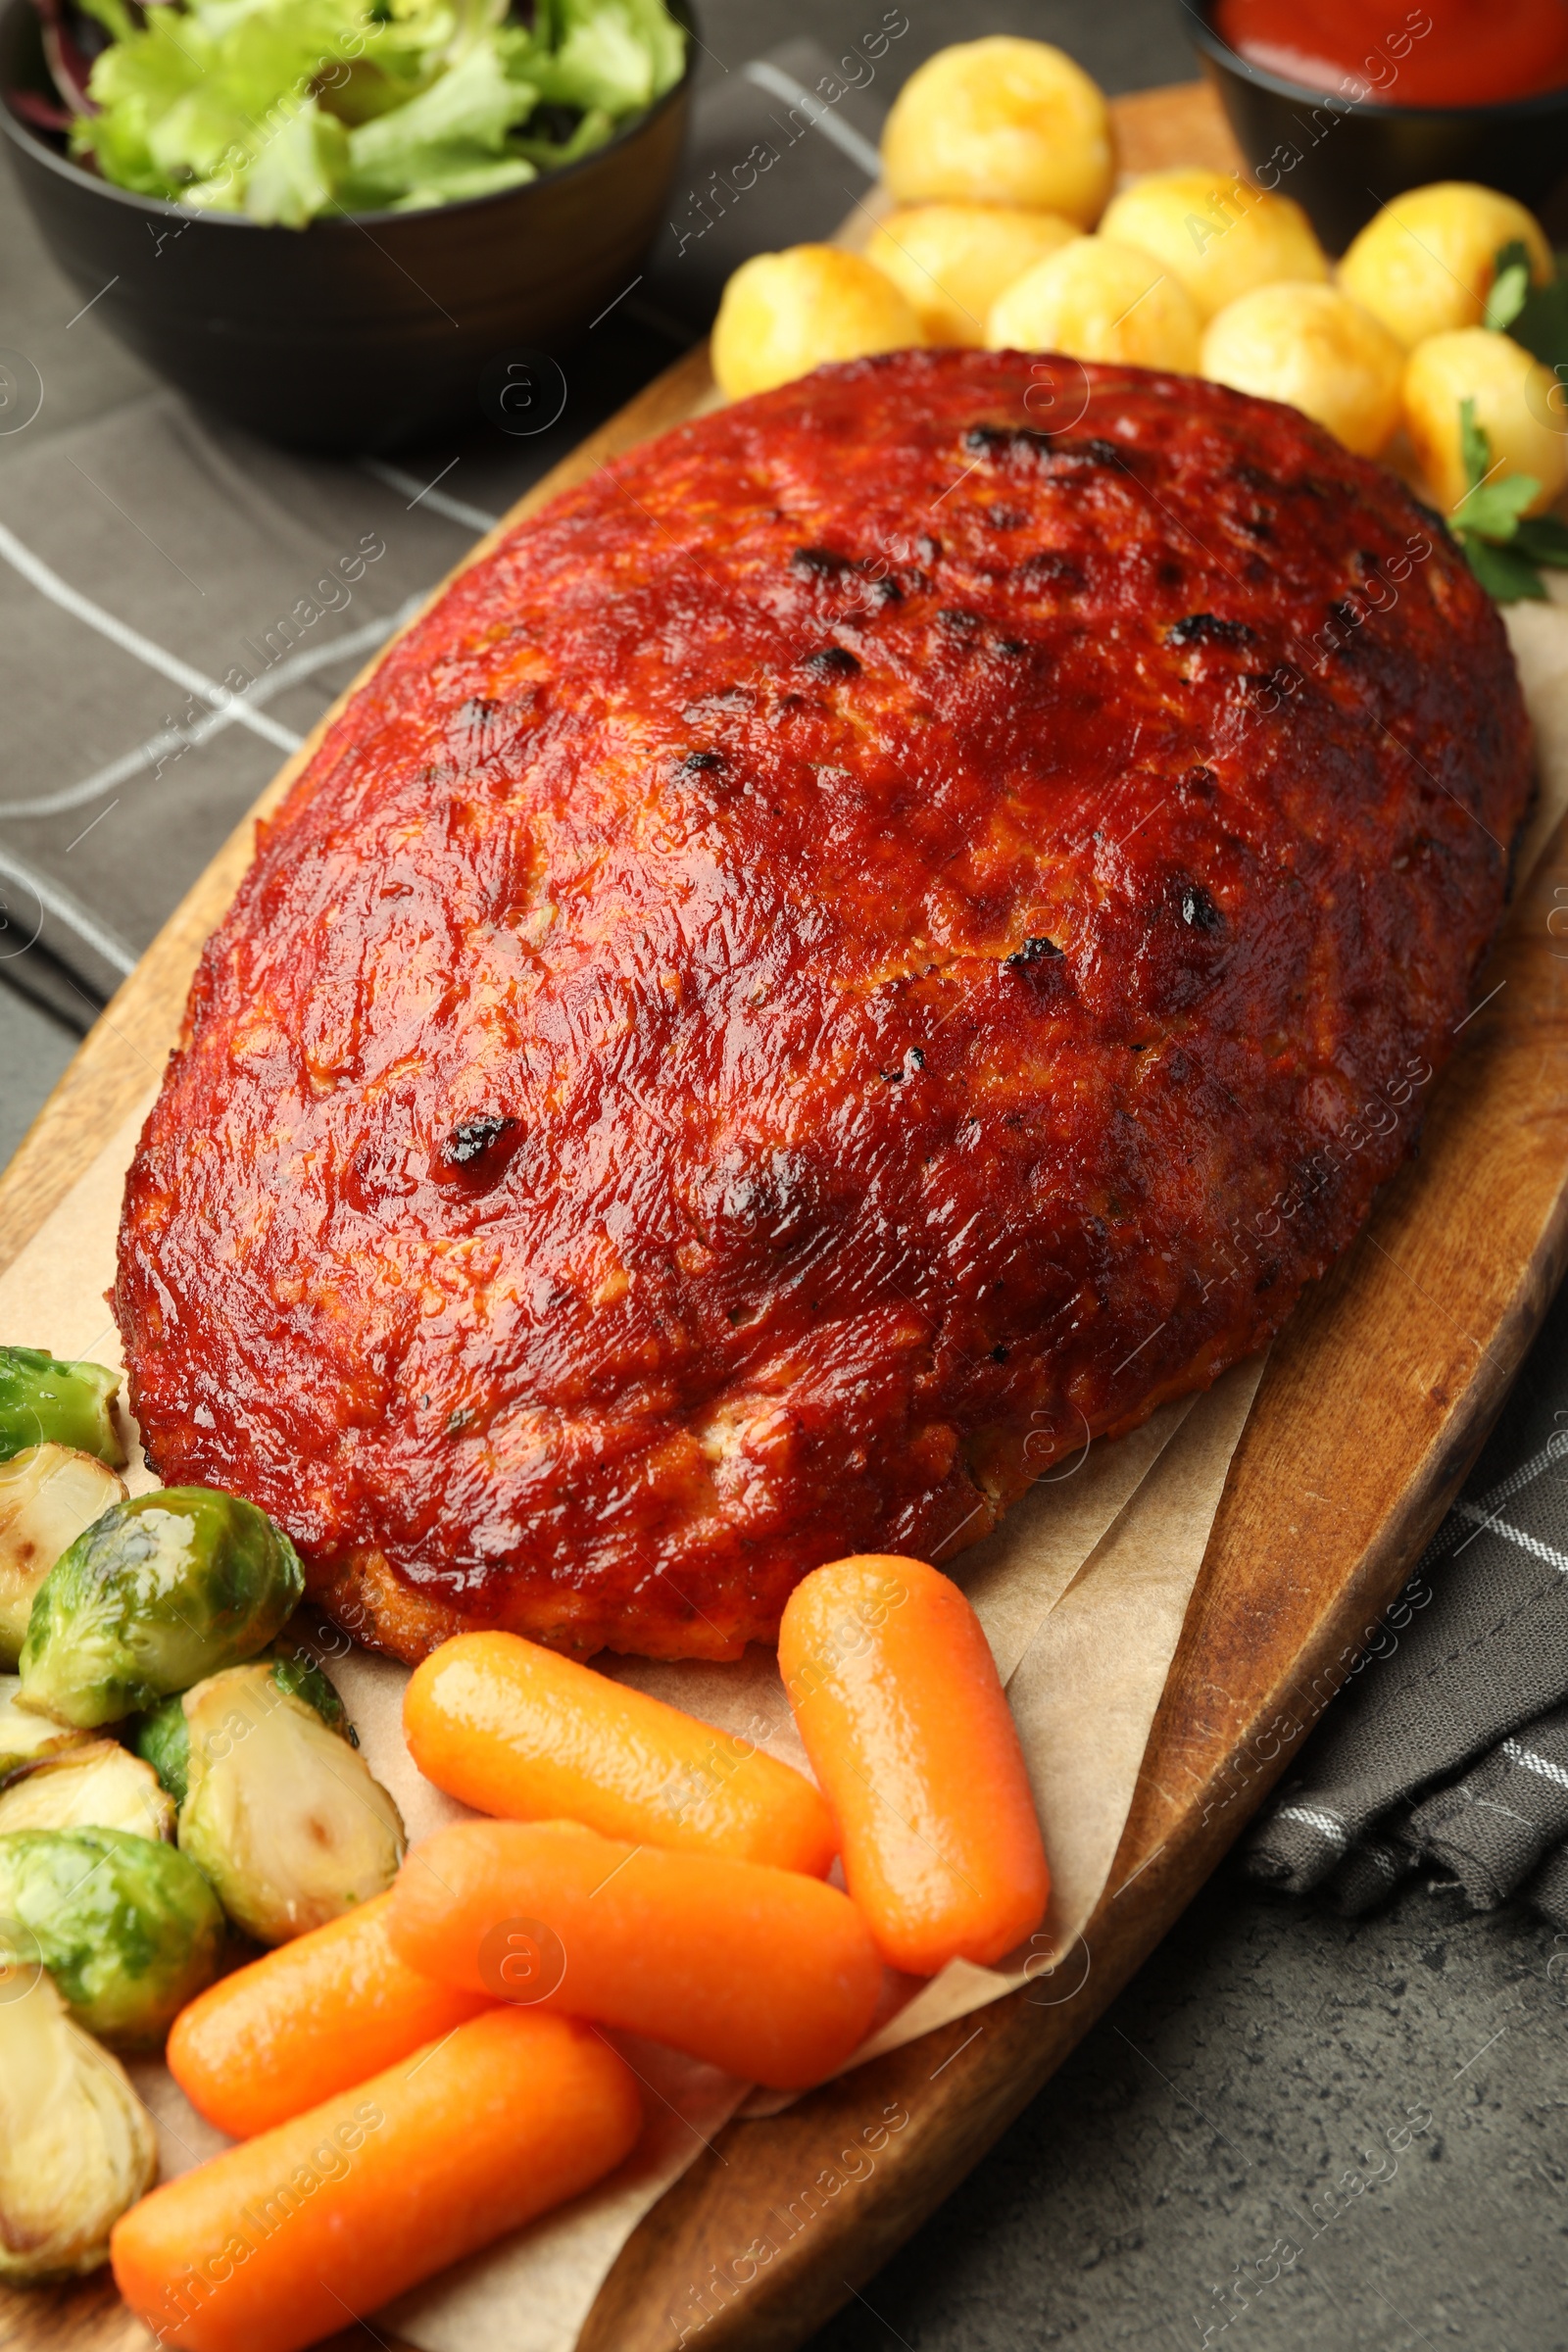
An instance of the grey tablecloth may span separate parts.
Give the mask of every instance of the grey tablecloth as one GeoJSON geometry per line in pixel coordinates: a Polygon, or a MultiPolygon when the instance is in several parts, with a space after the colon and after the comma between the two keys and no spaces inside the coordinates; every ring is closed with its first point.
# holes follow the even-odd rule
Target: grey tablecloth
{"type": "Polygon", "coordinates": [[[1422,1869],[1483,1910],[1517,1895],[1568,1928],[1568,1292],[1563,1291],[1548,1315],[1500,1424],[1458,1501],[1366,1648],[1350,1682],[1303,1754],[1302,1764],[1253,1832],[1245,1859],[1252,1877],[1297,1894],[1320,1887],[1342,1912],[1360,1914],[1383,1902],[1401,1881],[1422,1869]]]}

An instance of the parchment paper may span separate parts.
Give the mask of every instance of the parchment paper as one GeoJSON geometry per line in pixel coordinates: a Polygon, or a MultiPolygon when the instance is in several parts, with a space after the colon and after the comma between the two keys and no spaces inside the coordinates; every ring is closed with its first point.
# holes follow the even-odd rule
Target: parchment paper
{"type": "MultiPolygon", "coordinates": [[[[1055,1467],[986,1543],[951,1564],[978,1610],[1009,1691],[1039,1806],[1053,1874],[1052,1911],[1039,1936],[994,1971],[956,1963],[928,1984],[889,1975],[880,2024],[852,2065],[978,2008],[1027,1981],[1080,1978],[1091,1957],[1075,1949],[1107,1880],[1229,1465],[1263,1367],[1256,1359],[1233,1369],[1203,1396],[1164,1408],[1135,1435],[1055,1467]]],[[[431,2352],[568,2352],[610,2267],[636,2223],[746,2098],[747,2085],[629,2036],[621,2044],[644,2083],[649,2129],[627,2165],[590,2193],[406,2299],[387,2316],[403,2336],[431,2352]]],[[[103,1297],[112,1279],[121,1186],[144,1110],[122,1124],[0,1282],[0,1339],[119,1363],[119,1342],[103,1297]]],[[[600,1659],[606,1669],[806,1768],[771,1654],[755,1649],[733,1666],[600,1659]]],[[[1542,796],[1519,864],[1527,874],[1568,802],[1568,591],[1553,582],[1553,605],[1513,607],[1507,620],[1539,738],[1542,796]]],[[[394,1792],[415,1837],[463,1811],[416,1773],[400,1736],[401,1667],[355,1651],[332,1666],[373,1771],[394,1792]]],[[[158,2061],[136,2067],[137,2083],[158,2121],[166,2173],[178,2172],[223,2143],[187,2106],[158,2061]]],[[[749,2112],[768,2112],[784,2102],[760,2098],[749,2112]]]]}

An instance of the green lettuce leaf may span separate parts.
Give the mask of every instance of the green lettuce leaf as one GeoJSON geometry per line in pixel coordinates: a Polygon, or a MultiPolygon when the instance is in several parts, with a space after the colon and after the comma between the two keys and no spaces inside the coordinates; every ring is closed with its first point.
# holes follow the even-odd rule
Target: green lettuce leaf
{"type": "Polygon", "coordinates": [[[420,151],[410,163],[408,191],[392,200],[387,209],[398,211],[428,209],[446,203],[491,194],[537,177],[536,166],[523,158],[491,159],[475,148],[456,145],[449,149],[432,148],[420,151]]]}
{"type": "Polygon", "coordinates": [[[348,134],[340,122],[320,110],[314,96],[297,106],[258,154],[249,172],[244,209],[249,218],[260,222],[299,227],[335,202],[334,192],[347,167],[348,134]]]}
{"type": "Polygon", "coordinates": [[[348,136],[352,172],[358,176],[368,173],[384,179],[397,173],[406,158],[421,149],[463,141],[495,155],[501,153],[507,131],[532,112],[538,93],[531,85],[514,79],[507,74],[492,38],[482,37],[469,46],[464,57],[419,95],[353,130],[348,136]]]}
{"type": "Polygon", "coordinates": [[[530,69],[545,100],[622,117],[648,108],[678,79],[684,64],[684,35],[668,16],[661,0],[559,0],[562,36],[553,54],[533,62],[530,69]]]}
{"type": "Polygon", "coordinates": [[[661,0],[536,0],[532,24],[507,20],[507,0],[163,0],[135,24],[123,0],[84,0],[114,38],[94,63],[89,88],[100,111],[74,122],[73,149],[118,184],[203,210],[242,211],[255,220],[300,227],[326,211],[426,207],[516,185],[590,152],[665,91],[683,71],[686,38],[661,0]]]}

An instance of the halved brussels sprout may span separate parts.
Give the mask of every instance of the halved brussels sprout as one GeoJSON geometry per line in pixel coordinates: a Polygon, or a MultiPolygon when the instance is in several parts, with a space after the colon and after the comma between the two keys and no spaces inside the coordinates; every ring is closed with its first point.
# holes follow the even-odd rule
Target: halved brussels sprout
{"type": "MultiPolygon", "coordinates": [[[[141,1717],[127,1735],[134,1751],[150,1765],[176,1806],[184,1803],[188,1791],[189,1737],[182,1696],[175,1694],[141,1717]]],[[[304,1645],[291,1647],[285,1638],[254,1663],[268,1665],[277,1690],[308,1704],[329,1729],[357,1748],[358,1740],[336,1689],[304,1645]]]]}
{"type": "Polygon", "coordinates": [[[213,1884],[231,1919],[258,1940],[273,1945],[326,1923],[389,1886],[405,1853],[405,1832],[396,1805],[354,1749],[300,1699],[279,1687],[272,1665],[258,1662],[217,1675],[186,1693],[183,1703],[189,1739],[188,1792],[178,1817],[178,1844],[213,1884]]]}
{"type": "Polygon", "coordinates": [[[264,1648],[275,1636],[304,1592],[303,1571],[292,1544],[258,1507],[214,1489],[161,1489],[116,1505],[75,1541],[48,1574],[37,1594],[21,1658],[21,1705],[89,1729],[117,1720],[264,1648]]]}
{"type": "Polygon", "coordinates": [[[0,1675],[0,1784],[17,1771],[44,1758],[79,1749],[86,1744],[87,1735],[74,1727],[19,1710],[15,1704],[21,1687],[19,1678],[0,1675]]]}
{"type": "Polygon", "coordinates": [[[224,1941],[223,1918],[212,1889],[190,1859],[166,1843],[109,1828],[19,1831],[0,1837],[0,1966],[28,1965],[40,1956],[78,2024],[107,2039],[130,2046],[156,2046],[175,2015],[218,1972],[224,1941]]]}
{"type": "Polygon", "coordinates": [[[176,1807],[184,1802],[187,1791],[189,1740],[181,1694],[173,1694],[137,1719],[126,1735],[137,1757],[146,1761],[176,1807]]]}
{"type": "Polygon", "coordinates": [[[267,1654],[273,1662],[273,1677],[279,1688],[306,1702],[321,1719],[328,1729],[358,1747],[358,1738],[337,1689],[306,1645],[284,1635],[267,1654]]]}
{"type": "Polygon", "coordinates": [[[120,1830],[148,1838],[173,1840],[175,1807],[151,1767],[114,1740],[92,1740],[57,1759],[45,1761],[17,1777],[0,1793],[0,1836],[20,1831],[94,1827],[120,1830]]]}
{"type": "Polygon", "coordinates": [[[50,1443],[24,1449],[0,1464],[0,1663],[14,1667],[26,1636],[33,1598],[49,1572],[76,1538],[111,1506],[125,1497],[125,1486],[111,1468],[90,1453],[50,1443]]]}
{"type": "Polygon", "coordinates": [[[28,2284],[89,2272],[107,2260],[109,2231],[119,2217],[152,2185],[159,2166],[155,2128],[118,2061],[72,2021],[52,1981],[36,1968],[0,1969],[0,2281],[28,2284]]]}
{"type": "Polygon", "coordinates": [[[16,1347],[0,1347],[0,1461],[40,1444],[52,1443],[88,1452],[118,1469],[126,1458],[111,1407],[122,1386],[122,1374],[93,1363],[54,1359],[46,1350],[16,1347]]]}

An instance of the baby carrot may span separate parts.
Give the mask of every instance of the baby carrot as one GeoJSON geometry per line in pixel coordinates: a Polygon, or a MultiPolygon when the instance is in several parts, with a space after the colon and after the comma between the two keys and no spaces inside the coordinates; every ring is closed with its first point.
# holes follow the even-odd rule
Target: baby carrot
{"type": "Polygon", "coordinates": [[[129,2210],[113,2230],[110,2257],[123,2298],[160,2341],[195,2352],[298,2352],[596,2181],[625,2157],[639,2133],[641,2115],[635,2079],[621,2058],[589,2026],[532,2011],[494,2009],[355,2087],[167,2182],[129,2210]]]}
{"type": "Polygon", "coordinates": [[[167,2061],[177,2083],[201,2114],[231,2137],[248,2138],[364,2081],[491,2005],[484,1998],[421,1979],[399,1959],[385,1935],[389,1892],[375,1897],[215,1983],[180,2013],[168,2040],[167,2061]]]}
{"type": "Polygon", "coordinates": [[[982,1627],[958,1588],[934,1568],[913,1559],[867,1554],[818,1568],[798,1585],[783,1611],[779,1668],[813,1770],[838,1818],[846,1883],[887,1961],[903,1971],[932,1976],[955,1956],[989,1964],[1010,1950],[1039,1926],[1049,1895],[1048,1867],[1017,1734],[982,1627]]]}
{"type": "Polygon", "coordinates": [[[387,1931],[411,1968],[466,1989],[504,1992],[639,2033],[771,2087],[798,2088],[820,2081],[850,2056],[869,2027],[883,1976],[871,1938],[854,1905],[838,1889],[807,1876],[759,1864],[612,1841],[576,1825],[458,1822],[438,1831],[411,1853],[394,1886],[387,1931]]]}
{"type": "Polygon", "coordinates": [[[508,1819],[574,1819],[610,1837],[684,1850],[709,1852],[824,1876],[837,1848],[829,1807],[805,1776],[749,1742],[514,1634],[482,1631],[451,1639],[416,1669],[406,1690],[403,1726],[415,1760],[427,1779],[474,1809],[508,1819]]]}

